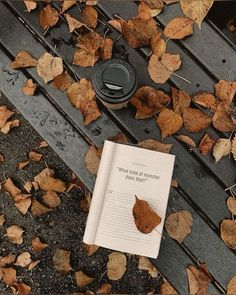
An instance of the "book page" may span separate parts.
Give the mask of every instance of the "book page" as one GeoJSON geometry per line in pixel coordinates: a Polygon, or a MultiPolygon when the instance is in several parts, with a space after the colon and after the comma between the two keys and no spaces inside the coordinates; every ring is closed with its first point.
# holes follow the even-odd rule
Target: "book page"
{"type": "Polygon", "coordinates": [[[156,258],[158,254],[160,245],[171,181],[175,156],[121,144],[116,144],[112,165],[110,171],[110,178],[105,193],[103,206],[95,240],[95,244],[104,247],[124,252],[156,258]],[[149,234],[144,234],[138,231],[135,224],[132,211],[135,201],[135,194],[139,198],[147,201],[156,213],[162,218],[162,222],[149,234]]]}

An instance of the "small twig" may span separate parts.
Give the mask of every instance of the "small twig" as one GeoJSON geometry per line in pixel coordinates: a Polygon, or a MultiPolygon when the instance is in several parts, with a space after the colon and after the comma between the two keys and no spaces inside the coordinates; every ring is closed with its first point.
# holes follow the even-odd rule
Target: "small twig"
{"type": "Polygon", "coordinates": [[[104,33],[103,37],[105,40],[106,35],[109,31],[109,28],[107,27],[105,32],[104,33]]]}
{"type": "Polygon", "coordinates": [[[191,85],[192,83],[190,81],[183,77],[173,72],[172,74],[177,77],[183,80],[189,84],[191,85]]]}
{"type": "Polygon", "coordinates": [[[49,27],[50,26],[46,27],[45,32],[44,30],[43,36],[45,36],[49,29],[49,27]]]}
{"type": "Polygon", "coordinates": [[[122,33],[114,40],[117,41],[122,37],[122,33]]]}
{"type": "Polygon", "coordinates": [[[167,44],[170,39],[170,38],[169,36],[165,42],[166,44],[167,46],[167,44]]]}
{"type": "Polygon", "coordinates": [[[82,13],[82,11],[78,3],[76,1],[76,5],[80,13],[82,13]]]}
{"type": "Polygon", "coordinates": [[[108,25],[99,19],[96,20],[101,23],[105,26],[106,26],[108,25]]]}
{"type": "Polygon", "coordinates": [[[117,14],[114,14],[114,17],[119,19],[123,21],[126,21],[117,14]]]}
{"type": "Polygon", "coordinates": [[[102,278],[107,272],[107,270],[100,276],[99,281],[100,282],[102,278]]]}
{"type": "Polygon", "coordinates": [[[159,232],[155,227],[154,230],[164,239],[165,239],[164,235],[159,232]]]}

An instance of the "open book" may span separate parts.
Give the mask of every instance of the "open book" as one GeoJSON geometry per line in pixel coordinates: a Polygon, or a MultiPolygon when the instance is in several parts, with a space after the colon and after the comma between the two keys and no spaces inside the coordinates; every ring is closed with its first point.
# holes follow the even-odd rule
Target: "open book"
{"type": "Polygon", "coordinates": [[[172,176],[175,156],[167,154],[132,146],[105,141],[89,213],[84,236],[83,241],[88,244],[93,244],[111,249],[154,258],[158,256],[168,199],[172,176]],[[144,234],[139,232],[135,224],[132,210],[135,203],[135,195],[148,202],[151,207],[162,219],[161,223],[150,234],[144,234]]]}

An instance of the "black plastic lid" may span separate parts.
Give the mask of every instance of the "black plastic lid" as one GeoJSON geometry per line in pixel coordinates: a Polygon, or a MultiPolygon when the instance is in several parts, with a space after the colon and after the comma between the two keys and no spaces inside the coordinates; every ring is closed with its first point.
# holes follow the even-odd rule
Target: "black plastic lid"
{"type": "Polygon", "coordinates": [[[133,68],[126,60],[117,58],[112,58],[103,63],[96,66],[94,76],[93,74],[92,83],[95,91],[98,97],[106,102],[116,104],[124,102],[130,99],[136,90],[137,84],[135,72],[133,68]]]}

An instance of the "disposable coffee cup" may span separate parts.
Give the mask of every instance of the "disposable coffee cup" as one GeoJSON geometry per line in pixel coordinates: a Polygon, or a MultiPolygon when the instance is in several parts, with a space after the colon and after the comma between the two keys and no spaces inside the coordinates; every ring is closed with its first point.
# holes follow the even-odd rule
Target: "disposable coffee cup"
{"type": "Polygon", "coordinates": [[[108,60],[103,63],[96,66],[94,74],[92,80],[93,87],[99,100],[108,108],[113,109],[120,109],[126,107],[129,101],[135,92],[137,88],[137,81],[135,72],[132,66],[124,59],[117,58],[113,58],[108,60]]]}

